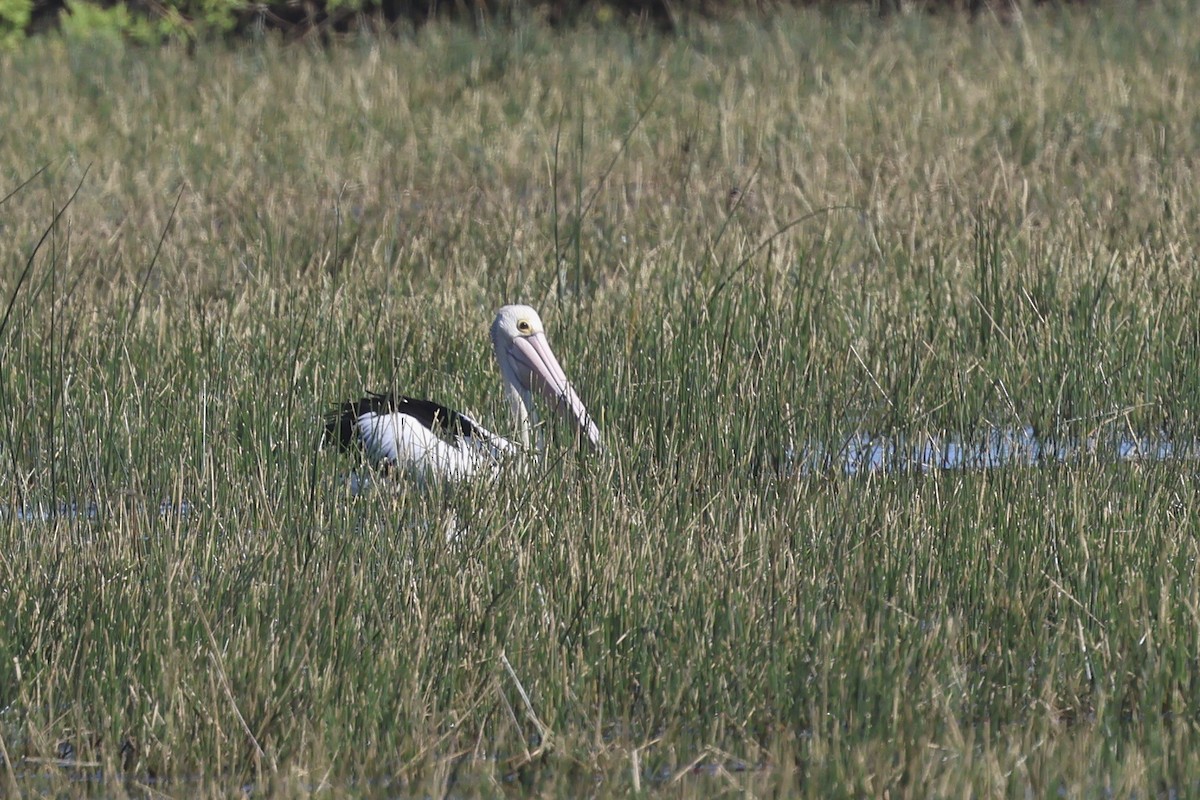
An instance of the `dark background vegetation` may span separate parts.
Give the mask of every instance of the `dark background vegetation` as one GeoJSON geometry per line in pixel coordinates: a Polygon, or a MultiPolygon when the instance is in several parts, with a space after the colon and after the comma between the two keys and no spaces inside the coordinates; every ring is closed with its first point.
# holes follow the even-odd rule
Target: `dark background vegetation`
{"type": "Polygon", "coordinates": [[[596,23],[622,22],[672,32],[689,18],[744,14],[767,15],[784,6],[858,6],[883,16],[910,9],[993,14],[1008,18],[1021,4],[1021,0],[550,0],[546,2],[463,0],[10,0],[0,4],[0,33],[8,32],[9,38],[57,28],[64,17],[88,16],[84,27],[110,28],[143,39],[256,35],[275,30],[290,38],[322,37],[359,30],[380,30],[420,26],[434,20],[450,20],[479,26],[533,18],[557,26],[596,23]]]}

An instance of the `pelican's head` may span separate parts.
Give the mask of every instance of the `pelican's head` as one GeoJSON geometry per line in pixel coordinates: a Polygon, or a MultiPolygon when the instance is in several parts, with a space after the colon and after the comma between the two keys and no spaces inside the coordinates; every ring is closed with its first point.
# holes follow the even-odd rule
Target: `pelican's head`
{"type": "Polygon", "coordinates": [[[515,410],[527,425],[532,393],[536,391],[544,397],[559,414],[573,422],[584,437],[597,449],[601,448],[600,432],[584,405],[568,381],[545,336],[542,321],[535,310],[526,305],[507,305],[499,310],[492,325],[491,334],[497,360],[515,410]]]}

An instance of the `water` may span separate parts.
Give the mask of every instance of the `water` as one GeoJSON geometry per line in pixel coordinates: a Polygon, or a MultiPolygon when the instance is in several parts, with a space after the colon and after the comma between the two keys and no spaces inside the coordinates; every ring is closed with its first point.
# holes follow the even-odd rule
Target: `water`
{"type": "Polygon", "coordinates": [[[801,474],[835,471],[853,475],[881,472],[929,472],[939,470],[970,470],[1076,462],[1084,459],[1112,462],[1185,460],[1200,460],[1200,440],[1174,441],[1165,436],[1091,436],[1081,441],[1038,436],[1032,427],[994,428],[970,439],[954,434],[929,435],[917,437],[855,433],[835,447],[821,442],[809,442],[788,452],[789,472],[801,474]]]}
{"type": "MultiPolygon", "coordinates": [[[[22,523],[46,523],[58,520],[87,521],[98,521],[104,516],[100,506],[95,500],[84,503],[75,502],[54,504],[38,503],[21,506],[0,506],[0,523],[12,519],[22,523]]],[[[185,500],[177,504],[164,500],[159,505],[158,516],[163,519],[189,516],[192,511],[192,504],[185,500]]]]}
{"type": "MultiPolygon", "coordinates": [[[[851,476],[878,473],[923,473],[942,470],[979,470],[1018,466],[1034,467],[1052,463],[1072,463],[1087,460],[1101,462],[1151,462],[1200,460],[1200,439],[1176,441],[1164,435],[1150,436],[1092,435],[1081,441],[1039,436],[1032,427],[991,428],[971,438],[951,433],[911,436],[900,434],[876,435],[858,431],[837,444],[813,441],[786,449],[784,475],[806,475],[839,471],[851,476]]],[[[99,521],[105,513],[96,501],[0,507],[0,523],[10,519],[27,524],[69,520],[99,521]]],[[[175,502],[164,500],[158,505],[159,518],[188,517],[194,509],[190,501],[175,502]]],[[[375,488],[371,476],[352,473],[342,480],[351,495],[358,495],[375,488]]],[[[457,523],[452,520],[446,536],[451,540],[458,538],[457,523]]]]}

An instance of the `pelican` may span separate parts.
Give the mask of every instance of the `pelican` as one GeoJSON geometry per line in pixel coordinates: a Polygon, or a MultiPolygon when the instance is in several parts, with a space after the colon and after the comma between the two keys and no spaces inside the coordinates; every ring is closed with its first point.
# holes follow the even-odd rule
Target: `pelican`
{"type": "Polygon", "coordinates": [[[535,392],[541,395],[559,415],[569,420],[594,449],[602,449],[600,431],[570,383],[548,343],[540,317],[534,309],[525,305],[507,305],[498,310],[491,327],[491,338],[503,385],[520,437],[519,444],[486,429],[471,416],[434,402],[400,395],[371,393],[360,399],[343,403],[326,420],[326,436],[346,449],[360,444],[369,458],[388,467],[398,467],[415,475],[458,481],[484,471],[495,475],[504,461],[529,449],[538,415],[532,403],[535,392]]]}

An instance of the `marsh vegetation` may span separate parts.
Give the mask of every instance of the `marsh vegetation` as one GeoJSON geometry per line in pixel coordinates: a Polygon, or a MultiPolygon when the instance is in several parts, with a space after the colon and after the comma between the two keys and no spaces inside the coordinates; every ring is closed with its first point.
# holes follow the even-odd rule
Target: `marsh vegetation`
{"type": "Polygon", "coordinates": [[[670,38],[603,27],[564,35],[532,26],[474,32],[436,23],[411,36],[309,47],[147,48],[43,37],[0,55],[0,146],[0,507],[93,509],[88,513],[0,514],[0,782],[17,791],[130,793],[408,796],[714,794],[1140,796],[1196,786],[1200,514],[1194,449],[1152,458],[1115,457],[1122,441],[1195,443],[1200,402],[1200,282],[1195,237],[1200,219],[1200,35],[1192,2],[1033,12],[1018,21],[806,12],[696,27],[670,38]],[[551,433],[533,479],[470,483],[453,491],[347,491],[355,460],[319,444],[324,413],[365,389],[401,391],[464,408],[502,431],[506,416],[486,334],[493,311],[508,301],[535,305],[609,449],[598,457],[551,433]],[[1073,447],[1071,456],[977,468],[849,471],[830,461],[795,469],[796,454],[865,437],[970,442],[1015,429],[1073,447]]]}

